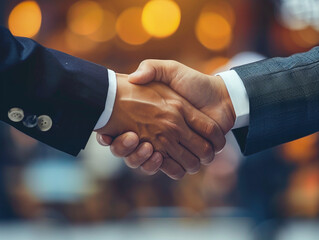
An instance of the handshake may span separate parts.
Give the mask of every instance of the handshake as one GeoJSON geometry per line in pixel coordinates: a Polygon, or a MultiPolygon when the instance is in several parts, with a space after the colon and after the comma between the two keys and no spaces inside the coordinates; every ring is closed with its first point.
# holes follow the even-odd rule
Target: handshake
{"type": "Polygon", "coordinates": [[[111,118],[105,127],[97,130],[97,139],[100,144],[105,146],[110,145],[113,154],[120,157],[124,157],[127,165],[132,168],[139,168],[147,174],[152,175],[160,170],[173,179],[181,179],[186,173],[193,174],[198,172],[202,164],[207,165],[213,161],[215,154],[221,151],[224,147],[226,142],[225,137],[226,133],[230,131],[234,125],[236,116],[229,94],[222,78],[218,76],[205,75],[175,61],[147,60],[141,63],[137,71],[130,75],[117,74],[117,93],[111,118]]]}
{"type": "Polygon", "coordinates": [[[106,69],[101,66],[46,48],[27,38],[16,38],[6,29],[0,26],[0,75],[2,96],[0,120],[5,122],[34,138],[60,150],[75,156],[84,148],[93,128],[97,133],[98,141],[103,145],[111,145],[111,150],[116,156],[124,157],[127,165],[133,168],[141,168],[146,174],[154,174],[160,170],[173,179],[181,179],[186,173],[195,174],[200,168],[201,164],[206,165],[212,162],[215,154],[222,150],[225,144],[225,134],[232,129],[243,154],[248,155],[300,138],[319,131],[319,47],[315,47],[308,52],[296,54],[286,58],[272,58],[236,67],[217,76],[211,76],[203,74],[174,61],[149,60],[142,62],[137,71],[130,75],[117,75],[117,89],[115,97],[116,80],[113,72],[109,71],[109,93],[105,103],[105,89],[107,85],[105,78],[106,69]],[[38,122],[38,116],[45,117],[46,121],[38,122]]]}

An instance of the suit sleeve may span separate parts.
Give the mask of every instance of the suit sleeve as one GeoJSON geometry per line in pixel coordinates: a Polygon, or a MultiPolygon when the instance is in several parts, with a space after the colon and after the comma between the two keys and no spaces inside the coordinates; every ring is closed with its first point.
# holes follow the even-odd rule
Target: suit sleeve
{"type": "Polygon", "coordinates": [[[274,58],[234,68],[243,81],[249,98],[250,112],[249,127],[233,130],[242,151],[246,155],[252,154],[274,146],[294,140],[319,131],[319,47],[316,47],[308,52],[294,55],[287,58],[274,58]]]}
{"type": "Polygon", "coordinates": [[[108,70],[103,67],[71,56],[51,49],[46,48],[30,39],[13,37],[8,30],[0,26],[0,89],[1,93],[0,114],[0,119],[28,135],[57,149],[75,156],[85,147],[89,137],[105,107],[106,98],[108,89],[108,70]],[[43,131],[37,126],[31,127],[25,124],[24,121],[14,122],[9,118],[8,113],[13,109],[22,109],[24,116],[24,120],[29,116],[48,116],[52,121],[52,125],[48,131],[43,131]]]}

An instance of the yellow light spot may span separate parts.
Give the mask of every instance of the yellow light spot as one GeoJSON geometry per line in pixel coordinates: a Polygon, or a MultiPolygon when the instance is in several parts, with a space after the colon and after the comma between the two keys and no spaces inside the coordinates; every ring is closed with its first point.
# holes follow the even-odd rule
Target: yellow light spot
{"type": "Polygon", "coordinates": [[[28,37],[30,38],[34,36],[39,32],[41,25],[42,21],[42,17],[41,10],[38,4],[34,1],[24,1],[17,5],[11,12],[9,16],[8,24],[9,28],[13,35],[18,36],[24,37],[28,37]]]}
{"type": "Polygon", "coordinates": [[[82,1],[77,2],[69,9],[67,18],[68,26],[72,32],[82,35],[87,35],[92,34],[98,30],[101,26],[103,21],[104,13],[103,9],[102,8],[97,2],[93,1],[82,0],[82,1]]]}
{"type": "Polygon", "coordinates": [[[207,62],[207,63],[203,65],[203,72],[207,74],[211,74],[215,72],[218,69],[226,65],[229,61],[229,59],[225,57],[215,57],[207,62]]]}
{"type": "Polygon", "coordinates": [[[148,41],[151,37],[144,29],[142,25],[141,19],[142,15],[142,9],[140,8],[134,7],[126,10],[120,15],[117,21],[116,25],[116,29],[119,36],[123,41],[129,44],[134,45],[139,45],[143,44],[148,41]]]}
{"type": "Polygon", "coordinates": [[[310,48],[317,45],[319,42],[319,34],[317,31],[310,27],[297,31],[292,31],[290,35],[291,38],[296,45],[303,48],[310,48]]]}
{"type": "Polygon", "coordinates": [[[196,35],[198,39],[201,43],[203,45],[207,48],[214,51],[218,51],[223,50],[230,45],[232,38],[232,29],[230,24],[225,18],[218,14],[210,12],[203,12],[200,16],[197,23],[196,28],[196,35]]]}
{"type": "Polygon", "coordinates": [[[313,134],[311,135],[303,138],[287,143],[281,147],[282,151],[282,154],[284,158],[285,159],[292,162],[306,162],[315,159],[318,154],[317,147],[316,148],[318,136],[317,134],[313,134]]]}
{"type": "Polygon", "coordinates": [[[94,41],[99,42],[105,42],[111,40],[116,34],[116,18],[115,14],[109,11],[104,11],[104,16],[103,21],[100,27],[97,31],[90,35],[88,35],[89,38],[94,41]]]}
{"type": "Polygon", "coordinates": [[[143,9],[142,22],[145,29],[149,34],[155,37],[162,38],[167,37],[175,33],[178,28],[180,24],[181,18],[181,12],[179,7],[177,3],[173,1],[169,0],[154,0],[147,3],[143,9]]]}
{"type": "Polygon", "coordinates": [[[68,51],[71,51],[72,54],[82,54],[90,52],[94,50],[94,49],[97,45],[97,43],[91,40],[85,36],[79,35],[67,30],[65,33],[65,41],[68,48],[68,51]]]}
{"type": "Polygon", "coordinates": [[[229,22],[232,27],[235,25],[236,19],[235,13],[233,8],[229,2],[222,0],[216,0],[207,4],[203,7],[202,12],[208,12],[215,13],[223,17],[229,22]]]}

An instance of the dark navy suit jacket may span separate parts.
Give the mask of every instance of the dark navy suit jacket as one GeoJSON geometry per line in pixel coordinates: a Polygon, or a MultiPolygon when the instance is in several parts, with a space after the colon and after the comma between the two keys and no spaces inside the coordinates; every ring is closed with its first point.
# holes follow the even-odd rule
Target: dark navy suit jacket
{"type": "Polygon", "coordinates": [[[77,155],[80,150],[84,148],[94,127],[105,107],[106,98],[108,89],[108,72],[106,68],[71,56],[42,46],[30,39],[24,38],[13,37],[9,31],[5,28],[0,26],[0,89],[1,93],[0,112],[0,119],[28,135],[53,147],[60,150],[73,155],[77,155]],[[16,123],[11,121],[8,116],[8,111],[13,108],[19,108],[23,110],[25,117],[32,115],[48,115],[52,120],[53,124],[51,129],[46,132],[41,131],[36,127],[28,128],[21,122],[16,123]]]}
{"type": "Polygon", "coordinates": [[[250,107],[250,120],[249,127],[238,129],[234,131],[236,137],[244,154],[252,154],[271,147],[309,135],[319,130],[319,47],[316,47],[308,52],[294,55],[287,58],[274,58],[234,68],[242,79],[246,88],[249,97],[250,107]]]}

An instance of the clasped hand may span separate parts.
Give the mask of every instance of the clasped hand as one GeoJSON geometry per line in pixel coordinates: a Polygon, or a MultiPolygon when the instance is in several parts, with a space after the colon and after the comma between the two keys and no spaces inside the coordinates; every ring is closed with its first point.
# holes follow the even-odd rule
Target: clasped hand
{"type": "Polygon", "coordinates": [[[200,73],[177,62],[173,61],[148,60],[143,62],[135,73],[129,76],[117,74],[118,90],[111,119],[105,127],[97,131],[97,139],[103,145],[111,145],[111,149],[114,155],[124,157],[126,164],[132,168],[140,168],[150,176],[160,170],[173,179],[181,179],[186,173],[193,174],[199,171],[201,164],[207,165],[213,161],[215,153],[221,151],[226,143],[225,134],[234,126],[235,114],[223,80],[218,77],[214,77],[200,73]]]}

